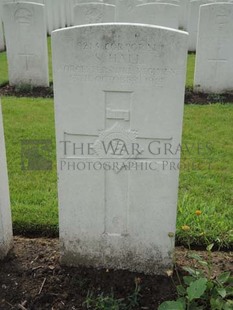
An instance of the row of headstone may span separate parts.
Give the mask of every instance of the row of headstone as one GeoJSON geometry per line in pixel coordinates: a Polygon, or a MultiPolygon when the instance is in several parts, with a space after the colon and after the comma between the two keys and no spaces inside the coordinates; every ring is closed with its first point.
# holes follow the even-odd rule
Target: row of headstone
{"type": "MultiPolygon", "coordinates": [[[[189,1],[183,0],[136,0],[95,0],[95,4],[90,4],[91,0],[19,0],[18,1],[39,3],[45,5],[47,31],[49,35],[54,30],[68,26],[79,25],[83,23],[100,22],[140,22],[175,28],[181,28],[187,30],[189,33],[189,51],[196,51],[197,35],[199,12],[200,6],[207,3],[220,2],[220,0],[193,0],[189,1]],[[115,7],[114,16],[113,13],[114,8],[107,5],[114,5],[115,7]]],[[[4,41],[1,20],[0,23],[0,50],[4,50],[4,41]]],[[[0,0],[0,3],[12,2],[17,0],[0,0]]],[[[0,5],[0,20],[1,18],[1,7],[0,5]]],[[[229,2],[232,0],[226,0],[223,2],[229,2]]]]}
{"type": "Polygon", "coordinates": [[[5,144],[3,125],[2,113],[1,106],[1,100],[0,103],[0,259],[3,259],[11,248],[13,243],[13,238],[12,225],[10,205],[10,200],[8,180],[7,167],[6,159],[5,144]]]}
{"type": "Polygon", "coordinates": [[[167,27],[178,29],[179,25],[179,6],[171,4],[163,3],[151,3],[128,7],[126,1],[120,3],[117,7],[113,5],[101,3],[77,4],[74,8],[73,16],[74,20],[74,25],[81,25],[85,24],[98,23],[113,22],[115,21],[120,22],[141,23],[146,24],[150,24],[167,27]]]}
{"type": "MultiPolygon", "coordinates": [[[[3,16],[6,40],[9,77],[9,83],[13,86],[25,84],[33,86],[49,86],[48,56],[46,30],[45,7],[43,4],[24,2],[15,2],[13,3],[5,3],[3,6],[4,12],[3,16]]],[[[132,22],[157,24],[169,27],[178,28],[178,6],[170,4],[160,4],[154,3],[136,6],[130,18],[132,22]]],[[[74,14],[75,24],[101,23],[110,22],[115,19],[115,6],[110,4],[96,3],[79,4],[74,7],[74,14]]],[[[119,14],[119,18],[125,21],[123,16],[119,14]]]]}
{"type": "Polygon", "coordinates": [[[233,92],[233,52],[232,54],[233,46],[233,3],[217,3],[213,4],[202,5],[200,9],[199,28],[198,27],[197,43],[196,60],[194,82],[194,89],[199,92],[214,93],[224,93],[229,91],[233,92]]]}
{"type": "MultiPolygon", "coordinates": [[[[167,17],[163,18],[169,20],[171,15],[173,19],[178,18],[175,24],[179,23],[175,28],[187,29],[187,23],[188,9],[189,1],[183,0],[92,0],[94,1],[88,0],[0,0],[0,6],[2,2],[3,3],[14,2],[31,2],[45,5],[46,17],[46,21],[47,31],[50,35],[52,31],[57,29],[75,25],[76,23],[74,17],[74,7],[78,4],[87,4],[92,2],[94,3],[115,5],[116,9],[116,14],[111,20],[111,22],[131,22],[131,20],[138,16],[145,16],[150,9],[149,7],[138,8],[135,17],[130,17],[129,15],[137,5],[158,4],[167,4],[176,5],[177,7],[174,12],[167,13],[167,17]],[[139,14],[139,9],[143,13],[139,14]]],[[[151,23],[160,25],[160,19],[155,16],[155,18],[149,17],[145,18],[151,23]]],[[[160,8],[158,5],[158,9],[165,15],[167,10],[172,10],[168,7],[160,8]]],[[[156,15],[160,17],[159,11],[156,15]]],[[[153,12],[157,10],[153,7],[153,12]]],[[[0,37],[1,35],[1,28],[0,30],[0,37]]],[[[81,22],[77,23],[81,25],[81,22]]],[[[152,13],[149,14],[152,16],[152,13]]],[[[173,25],[173,22],[170,23],[173,25]]],[[[80,18],[83,20],[84,18],[80,18]]]]}

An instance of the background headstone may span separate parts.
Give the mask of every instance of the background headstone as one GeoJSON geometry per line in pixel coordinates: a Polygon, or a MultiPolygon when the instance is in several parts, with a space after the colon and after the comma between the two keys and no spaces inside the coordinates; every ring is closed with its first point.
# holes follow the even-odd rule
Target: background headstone
{"type": "Polygon", "coordinates": [[[188,16],[188,23],[187,30],[189,34],[189,51],[195,52],[196,50],[197,38],[198,26],[199,14],[200,6],[211,2],[212,1],[204,0],[192,0],[194,1],[190,1],[188,16]]]}
{"type": "Polygon", "coordinates": [[[179,14],[180,10],[179,6],[171,4],[159,3],[149,3],[147,4],[137,5],[133,10],[131,14],[130,15],[130,21],[136,23],[152,24],[155,25],[167,27],[178,29],[179,23],[179,14]]]}
{"type": "Polygon", "coordinates": [[[0,2],[0,51],[4,51],[5,50],[5,46],[4,35],[3,30],[2,17],[1,15],[2,11],[1,4],[0,2]]]}
{"type": "Polygon", "coordinates": [[[7,254],[13,244],[13,238],[12,225],[10,205],[10,199],[8,181],[7,166],[5,149],[5,145],[3,125],[1,105],[0,101],[0,259],[3,259],[7,254]]]}
{"type": "Polygon", "coordinates": [[[8,3],[3,5],[3,17],[7,50],[7,54],[9,77],[10,85],[15,85],[26,84],[34,86],[49,86],[48,63],[48,55],[45,16],[44,5],[32,3],[8,3]]]}
{"type": "MultiPolygon", "coordinates": [[[[60,223],[59,225],[63,264],[128,269],[151,273],[163,273],[172,263],[172,255],[174,240],[168,232],[175,232],[179,170],[163,169],[163,161],[154,157],[159,144],[169,143],[178,146],[181,140],[188,36],[185,32],[152,26],[123,24],[100,24],[59,30],[52,33],[52,40],[55,104],[59,194],[60,223]],[[117,147],[122,145],[131,151],[119,154],[108,149],[109,144],[117,147]],[[135,143],[139,145],[140,154],[134,154],[132,147],[135,143]],[[149,143],[154,143],[154,151],[149,151],[149,143]],[[132,169],[121,168],[132,163],[132,169]],[[68,150],[63,150],[66,143],[68,150]]],[[[170,155],[160,154],[159,158],[166,156],[166,163],[171,160],[170,155]]]]}
{"type": "Polygon", "coordinates": [[[223,93],[229,91],[233,91],[233,15],[233,4],[229,3],[216,3],[201,6],[200,13],[196,59],[194,86],[196,91],[199,91],[211,93],[223,93]]]}
{"type": "Polygon", "coordinates": [[[117,0],[116,5],[116,22],[129,22],[129,16],[138,3],[134,0],[117,0]]]}
{"type": "Polygon", "coordinates": [[[179,28],[184,30],[187,31],[188,23],[188,18],[189,10],[190,0],[180,0],[179,4],[180,6],[180,21],[179,28]]]}
{"type": "Polygon", "coordinates": [[[89,3],[85,4],[79,4],[74,7],[74,25],[79,25],[95,23],[107,23],[114,22],[115,20],[115,6],[107,4],[99,3],[89,3]]]}

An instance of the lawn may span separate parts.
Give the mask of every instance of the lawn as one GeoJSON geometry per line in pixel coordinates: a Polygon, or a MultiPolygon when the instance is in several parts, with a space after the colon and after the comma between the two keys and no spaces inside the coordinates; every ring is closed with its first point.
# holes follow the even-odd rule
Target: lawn
{"type": "MultiPolygon", "coordinates": [[[[185,148],[183,153],[179,195],[179,207],[177,229],[177,240],[183,244],[195,243],[201,245],[213,242],[220,246],[233,246],[233,235],[232,226],[233,210],[232,206],[233,202],[233,146],[232,142],[233,136],[232,129],[233,105],[229,104],[224,105],[214,104],[203,106],[189,105],[185,106],[183,145],[189,148],[189,151],[185,148]],[[195,213],[196,210],[201,210],[202,214],[198,217],[195,213]],[[184,231],[181,227],[185,225],[189,226],[189,230],[184,231]]],[[[10,187],[14,227],[16,233],[37,233],[51,235],[57,232],[58,226],[57,191],[56,186],[56,168],[53,103],[53,99],[42,99],[7,97],[2,98],[10,187]],[[27,171],[21,169],[21,140],[27,139],[52,140],[52,155],[53,167],[51,171],[27,171]]]]}
{"type": "MultiPolygon", "coordinates": [[[[186,83],[186,87],[192,87],[193,85],[194,72],[195,62],[195,54],[189,54],[188,57],[187,74],[186,83]]],[[[5,52],[1,52],[0,55],[0,86],[8,82],[8,78],[7,63],[6,54],[5,52]]],[[[49,62],[49,77],[51,83],[52,81],[52,71],[51,52],[51,40],[49,36],[48,40],[48,44],[49,62]]]]}

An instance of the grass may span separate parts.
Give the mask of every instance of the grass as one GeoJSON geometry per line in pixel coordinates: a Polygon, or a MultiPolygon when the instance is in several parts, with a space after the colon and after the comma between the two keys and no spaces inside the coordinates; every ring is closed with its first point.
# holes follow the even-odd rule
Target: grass
{"type": "Polygon", "coordinates": [[[201,245],[213,242],[220,246],[229,244],[233,244],[233,227],[232,223],[233,215],[233,160],[233,146],[232,142],[233,136],[232,126],[233,110],[233,105],[217,105],[199,106],[191,106],[185,107],[185,113],[183,135],[183,144],[187,145],[192,149],[190,153],[184,150],[183,157],[183,164],[187,163],[185,168],[181,170],[179,198],[178,231],[178,239],[183,243],[191,242],[201,245]],[[181,228],[184,224],[190,226],[190,231],[183,232],[181,228]],[[199,216],[194,215],[196,210],[201,210],[202,214],[199,216]],[[185,160],[185,157],[194,157],[194,159],[185,160]],[[201,166],[196,169],[197,163],[201,166]],[[193,163],[196,166],[190,168],[193,163]]]}
{"type": "Polygon", "coordinates": [[[188,54],[187,66],[186,81],[186,87],[191,88],[193,88],[194,73],[195,67],[195,54],[188,54]]]}
{"type": "MultiPolygon", "coordinates": [[[[0,55],[0,86],[8,82],[8,69],[7,65],[6,52],[1,52],[0,55]]],[[[195,56],[194,54],[190,54],[188,55],[187,74],[186,83],[186,87],[192,87],[193,85],[194,72],[195,60],[195,56]]],[[[49,36],[48,41],[48,45],[49,65],[49,79],[51,83],[52,81],[52,73],[51,50],[51,39],[49,36]]]]}
{"type": "Polygon", "coordinates": [[[0,52],[0,86],[6,84],[8,81],[8,68],[7,61],[6,52],[0,52]]]}
{"type": "Polygon", "coordinates": [[[21,171],[21,140],[30,139],[51,139],[54,147],[55,143],[54,138],[54,125],[53,104],[52,100],[40,99],[22,99],[11,97],[2,99],[3,104],[5,135],[7,149],[8,169],[11,197],[13,216],[14,230],[20,232],[35,232],[39,231],[46,234],[56,232],[58,220],[56,179],[55,166],[55,149],[53,146],[52,158],[54,166],[52,171],[21,171]]]}
{"type": "MultiPolygon", "coordinates": [[[[224,105],[214,104],[215,105],[197,106],[189,105],[185,106],[183,143],[193,151],[183,151],[182,165],[187,164],[181,170],[179,197],[179,207],[177,227],[177,240],[184,245],[191,243],[202,245],[212,242],[221,246],[228,246],[233,244],[232,224],[233,212],[233,160],[232,129],[233,105],[228,104],[224,105]],[[188,225],[191,229],[187,231],[181,230],[183,225],[188,225]],[[199,168],[191,167],[192,162],[201,164],[199,168]],[[196,210],[202,210],[200,217],[195,215],[196,210]],[[202,153],[198,154],[198,145],[203,148],[202,153]],[[211,143],[211,152],[204,146],[211,143]],[[210,171],[207,165],[211,162],[210,171]]],[[[55,145],[53,103],[52,99],[40,99],[8,97],[2,97],[7,154],[14,229],[19,233],[37,232],[52,235],[57,232],[58,224],[55,145]],[[49,171],[29,171],[21,170],[21,141],[25,139],[48,139],[52,141],[53,148],[52,153],[53,169],[49,171]]]]}

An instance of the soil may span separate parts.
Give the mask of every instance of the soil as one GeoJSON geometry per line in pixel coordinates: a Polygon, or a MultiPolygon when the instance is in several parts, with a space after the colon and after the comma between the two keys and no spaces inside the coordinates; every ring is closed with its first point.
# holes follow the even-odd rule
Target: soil
{"type": "MultiPolygon", "coordinates": [[[[30,97],[39,98],[37,97],[46,98],[53,98],[53,89],[52,85],[49,87],[32,87],[28,86],[14,87],[7,84],[0,88],[0,96],[7,96],[26,97],[30,97]]],[[[187,88],[185,94],[185,104],[196,104],[203,105],[217,103],[233,103],[233,93],[215,94],[195,93],[191,88],[187,88]]]]}
{"type": "MultiPolygon", "coordinates": [[[[88,292],[92,292],[96,296],[101,294],[108,295],[114,292],[114,298],[125,298],[133,293],[135,285],[135,278],[140,280],[141,292],[140,290],[139,305],[133,309],[157,309],[159,304],[165,300],[172,300],[175,296],[175,290],[171,278],[166,275],[162,276],[152,276],[124,271],[118,271],[102,269],[96,269],[79,267],[75,268],[62,267],[59,263],[59,244],[58,239],[52,239],[40,238],[32,239],[20,237],[15,237],[14,242],[15,246],[6,259],[0,263],[0,310],[20,309],[27,310],[44,310],[48,309],[53,310],[67,309],[72,310],[83,309],[87,309],[83,302],[86,300],[88,292]]],[[[214,274],[216,275],[225,270],[229,270],[233,272],[233,253],[229,252],[213,252],[214,274]]],[[[176,250],[177,269],[181,272],[183,266],[192,265],[195,263],[187,257],[187,250],[179,246],[176,250]]],[[[201,255],[207,257],[207,252],[196,251],[201,255]]]]}

